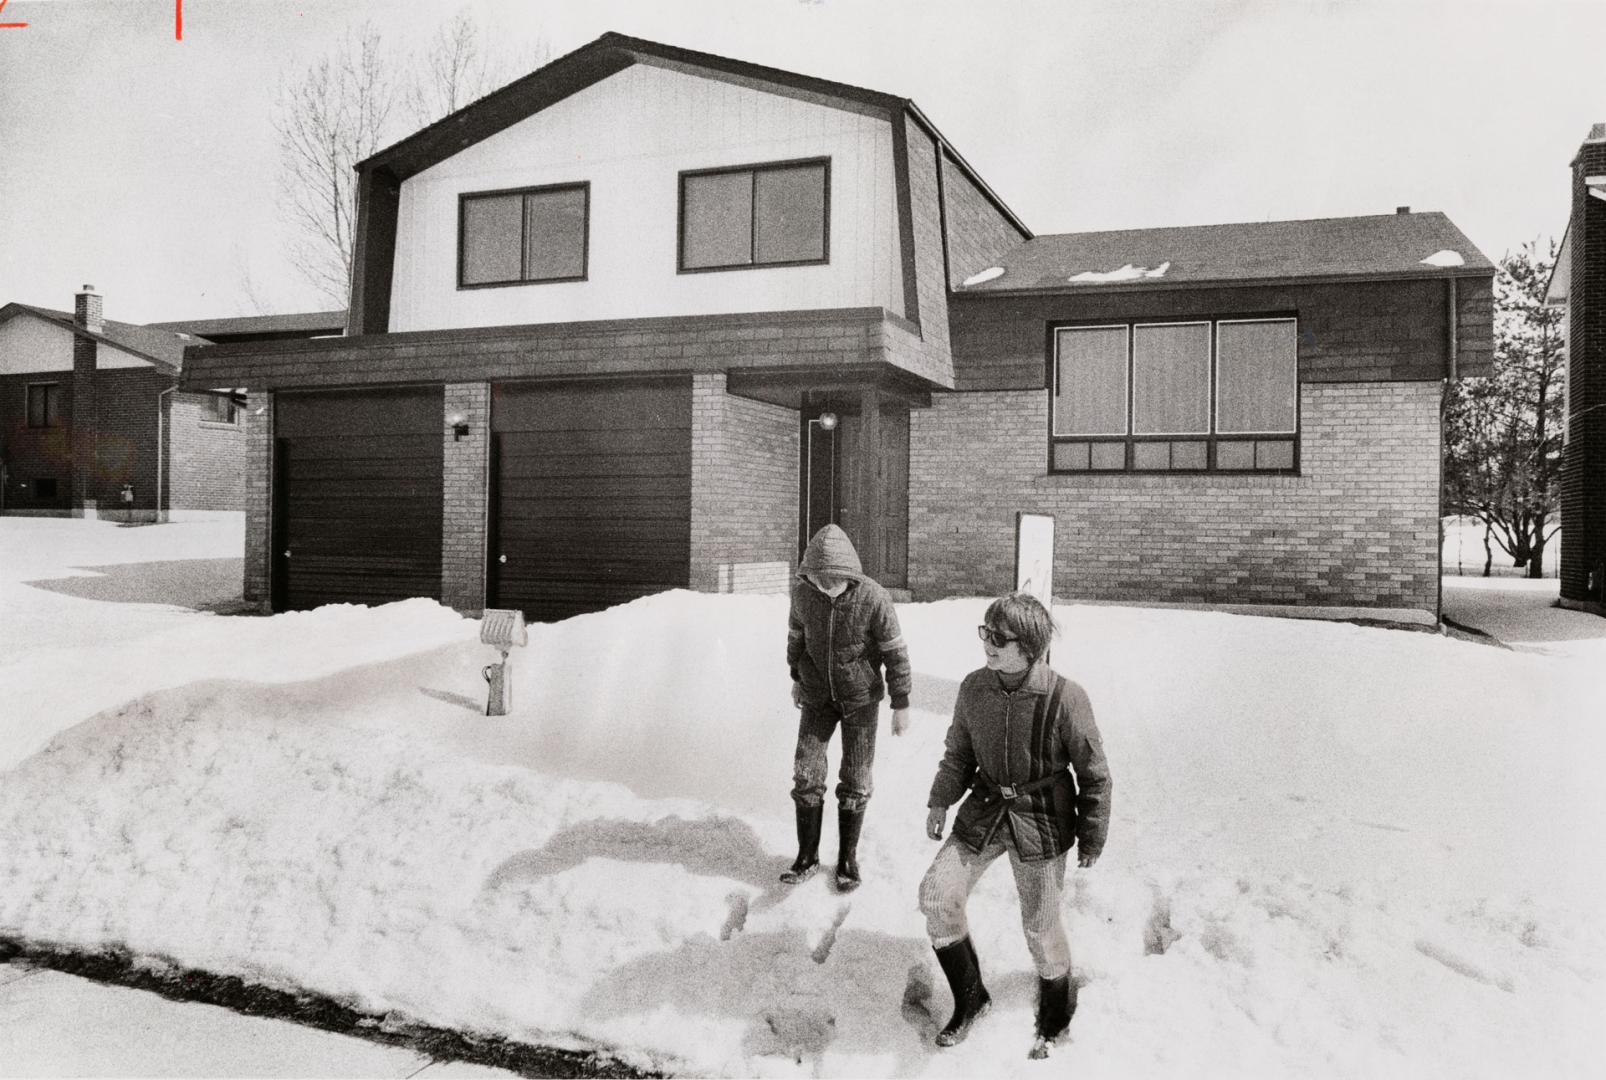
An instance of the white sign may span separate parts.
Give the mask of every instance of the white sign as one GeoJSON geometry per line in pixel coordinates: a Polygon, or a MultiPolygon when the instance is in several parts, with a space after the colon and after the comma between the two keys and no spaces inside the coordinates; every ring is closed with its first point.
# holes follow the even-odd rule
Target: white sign
{"type": "Polygon", "coordinates": [[[1032,594],[1040,600],[1046,608],[1052,608],[1055,518],[1051,515],[1017,512],[1015,590],[1032,594]]]}

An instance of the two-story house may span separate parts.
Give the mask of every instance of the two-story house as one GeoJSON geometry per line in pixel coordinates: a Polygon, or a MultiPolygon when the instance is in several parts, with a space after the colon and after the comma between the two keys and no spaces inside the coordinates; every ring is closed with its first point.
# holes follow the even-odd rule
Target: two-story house
{"type": "Polygon", "coordinates": [[[361,163],[358,248],[345,338],[198,347],[186,353],[185,384],[249,387],[246,596],[274,610],[429,595],[462,610],[518,606],[537,619],[560,618],[668,588],[783,591],[806,537],[833,520],[853,535],[869,574],[919,600],[1010,588],[1017,511],[1054,513],[1061,597],[1317,605],[1437,613],[1439,411],[1442,381],[1488,365],[1492,265],[1439,213],[1036,238],[911,100],[609,33],[361,163]]]}

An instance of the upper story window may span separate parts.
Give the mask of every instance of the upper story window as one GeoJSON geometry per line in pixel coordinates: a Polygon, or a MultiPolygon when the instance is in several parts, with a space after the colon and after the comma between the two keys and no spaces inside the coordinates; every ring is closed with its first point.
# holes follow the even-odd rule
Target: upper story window
{"type": "Polygon", "coordinates": [[[581,183],[503,191],[465,194],[460,197],[460,218],[458,286],[464,288],[581,280],[587,277],[589,183],[581,183]]]}
{"type": "Polygon", "coordinates": [[[679,270],[698,271],[824,263],[829,259],[829,158],[686,172],[680,175],[679,270]]]}
{"type": "Polygon", "coordinates": [[[61,401],[61,385],[57,383],[35,383],[27,385],[27,418],[28,426],[34,428],[56,427],[61,425],[60,407],[61,401]]]}
{"type": "Polygon", "coordinates": [[[1290,317],[1063,326],[1053,329],[1050,466],[1052,472],[1292,472],[1297,470],[1298,408],[1297,323],[1290,317]]]}

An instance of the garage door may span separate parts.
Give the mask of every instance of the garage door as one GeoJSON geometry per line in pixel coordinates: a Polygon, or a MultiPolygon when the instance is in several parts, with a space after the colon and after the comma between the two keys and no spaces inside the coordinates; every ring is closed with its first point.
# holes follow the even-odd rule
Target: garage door
{"type": "Polygon", "coordinates": [[[522,609],[531,620],[554,621],[689,584],[691,384],[682,379],[649,383],[499,384],[493,388],[493,481],[488,592],[490,606],[522,609]]]}
{"type": "Polygon", "coordinates": [[[275,407],[274,609],[299,610],[337,602],[376,604],[412,597],[440,598],[442,530],[443,392],[440,386],[376,391],[278,394],[275,407]]]}

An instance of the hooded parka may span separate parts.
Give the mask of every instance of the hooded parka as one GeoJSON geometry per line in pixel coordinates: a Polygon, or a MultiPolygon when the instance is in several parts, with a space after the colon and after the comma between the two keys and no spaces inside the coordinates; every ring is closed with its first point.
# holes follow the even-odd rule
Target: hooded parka
{"type": "Polygon", "coordinates": [[[787,659],[792,678],[800,686],[803,705],[813,707],[834,706],[844,714],[875,702],[890,694],[893,709],[906,708],[912,683],[908,655],[892,600],[884,588],[864,574],[857,553],[845,532],[835,524],[823,527],[808,543],[791,595],[787,659]],[[848,581],[846,589],[835,597],[827,596],[801,577],[806,572],[833,574],[848,581]]]}

